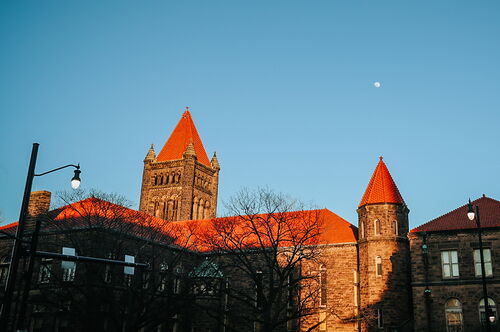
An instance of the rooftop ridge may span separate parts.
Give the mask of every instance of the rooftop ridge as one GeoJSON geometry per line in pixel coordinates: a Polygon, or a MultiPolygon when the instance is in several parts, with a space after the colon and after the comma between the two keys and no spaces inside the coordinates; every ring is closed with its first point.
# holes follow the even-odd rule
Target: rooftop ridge
{"type": "MultiPolygon", "coordinates": [[[[437,217],[430,220],[410,230],[410,233],[414,233],[418,232],[425,231],[425,227],[435,222],[440,219],[450,216],[451,216],[459,210],[461,209],[465,209],[467,207],[468,203],[466,203],[454,209],[437,217]]],[[[487,200],[500,204],[500,201],[497,200],[490,197],[485,196],[481,196],[470,203],[475,204],[478,202],[487,200]]],[[[472,224],[472,228],[475,228],[476,226],[475,222],[471,221],[470,221],[472,224]]],[[[484,229],[491,226],[481,225],[484,229]]],[[[464,213],[464,220],[467,220],[465,215],[464,213]]],[[[442,229],[443,231],[447,230],[451,230],[449,229],[442,229]]],[[[500,227],[498,226],[492,226],[495,227],[500,227]]],[[[462,228],[456,228],[459,229],[464,229],[462,228]]],[[[433,230],[428,230],[431,231],[433,230]]]]}

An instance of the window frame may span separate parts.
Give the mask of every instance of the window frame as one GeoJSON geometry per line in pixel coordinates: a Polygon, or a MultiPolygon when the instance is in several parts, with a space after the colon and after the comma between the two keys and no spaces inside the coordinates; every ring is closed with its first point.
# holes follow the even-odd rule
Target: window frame
{"type": "MultiPolygon", "coordinates": [[[[483,312],[484,314],[484,319],[486,319],[485,307],[484,302],[484,297],[482,297],[479,302],[478,305],[479,321],[481,325],[485,325],[485,321],[483,319],[483,312]],[[481,302],[483,302],[482,306],[481,302]]],[[[488,300],[489,308],[493,313],[495,317],[495,322],[496,322],[498,317],[497,313],[497,309],[495,301],[490,297],[488,297],[488,300]]]]}
{"type": "Polygon", "coordinates": [[[375,259],[375,273],[377,277],[381,277],[383,276],[383,272],[382,257],[380,256],[376,256],[375,259]]]}
{"type": "Polygon", "coordinates": [[[442,278],[445,279],[456,279],[460,278],[460,265],[458,253],[458,250],[442,250],[441,253],[441,258],[442,278]],[[446,267],[449,266],[449,276],[445,276],[446,267]],[[456,262],[453,261],[453,259],[456,255],[456,262]],[[447,257],[448,261],[449,262],[445,262],[445,257],[447,257]],[[455,275],[454,269],[454,265],[456,268],[456,273],[455,275]],[[453,253],[457,253],[454,257],[453,253]]]}
{"type": "Polygon", "coordinates": [[[445,317],[446,331],[450,332],[463,331],[464,326],[463,313],[463,306],[461,302],[458,298],[448,298],[445,302],[444,306],[445,312],[445,317]],[[454,314],[458,316],[459,320],[459,324],[451,325],[449,325],[450,322],[449,318],[449,314],[454,314]],[[452,300],[456,300],[458,302],[459,306],[457,306],[453,307],[449,306],[449,302],[452,300]],[[457,331],[456,327],[460,327],[457,331]]]}
{"type": "MultiPolygon", "coordinates": [[[[492,251],[491,248],[483,248],[483,254],[485,269],[485,277],[493,277],[492,251]],[[487,259],[485,253],[489,251],[489,262],[487,259]],[[490,273],[488,274],[488,265],[490,269],[490,273]]],[[[480,256],[480,250],[478,247],[477,249],[473,249],[473,256],[475,271],[475,277],[480,278],[482,277],[481,261],[480,256]],[[476,251],[477,253],[477,262],[476,259],[476,251]]]]}

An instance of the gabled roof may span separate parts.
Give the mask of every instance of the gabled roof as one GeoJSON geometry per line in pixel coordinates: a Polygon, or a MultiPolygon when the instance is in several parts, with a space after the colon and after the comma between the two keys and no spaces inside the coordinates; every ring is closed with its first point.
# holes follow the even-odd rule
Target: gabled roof
{"type": "MultiPolygon", "coordinates": [[[[467,204],[466,204],[456,209],[430,221],[410,231],[412,232],[427,231],[441,231],[456,230],[475,229],[477,228],[475,220],[469,220],[467,216],[468,208],[467,204]]],[[[481,227],[483,228],[500,227],[500,201],[484,196],[473,201],[472,204],[479,207],[481,227]]]]}
{"type": "Polygon", "coordinates": [[[185,151],[190,142],[193,142],[194,149],[199,162],[211,168],[211,165],[203,145],[191,116],[190,112],[186,109],[177,125],[157,157],[157,161],[165,161],[182,159],[185,151]]]}
{"type": "Polygon", "coordinates": [[[395,203],[404,204],[404,201],[387,167],[383,161],[381,156],[380,160],[375,170],[359,205],[359,207],[367,204],[386,203],[395,203]]]}

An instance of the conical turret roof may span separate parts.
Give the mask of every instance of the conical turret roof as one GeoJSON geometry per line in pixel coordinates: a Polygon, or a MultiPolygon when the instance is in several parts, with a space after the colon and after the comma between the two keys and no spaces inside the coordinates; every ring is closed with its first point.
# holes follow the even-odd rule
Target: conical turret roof
{"type": "Polygon", "coordinates": [[[190,113],[187,107],[186,110],[183,114],[180,120],[167,141],[158,155],[157,161],[165,161],[182,159],[185,151],[190,142],[192,142],[198,161],[211,168],[211,164],[209,160],[190,113]]]}
{"type": "Polygon", "coordinates": [[[367,204],[386,203],[397,203],[404,204],[404,201],[387,167],[383,161],[381,156],[380,160],[374,172],[365,192],[359,205],[359,207],[367,204]]]}

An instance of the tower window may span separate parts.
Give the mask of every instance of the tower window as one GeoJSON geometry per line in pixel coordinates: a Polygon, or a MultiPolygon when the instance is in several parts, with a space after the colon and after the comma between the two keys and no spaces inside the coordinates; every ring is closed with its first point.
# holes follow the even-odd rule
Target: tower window
{"type": "Polygon", "coordinates": [[[320,267],[320,306],[326,306],[327,304],[327,271],[326,266],[322,264],[320,267]]]}
{"type": "Polygon", "coordinates": [[[364,225],[362,221],[360,224],[360,237],[363,238],[365,237],[364,230],[364,225]]]}
{"type": "Polygon", "coordinates": [[[394,235],[398,235],[398,224],[397,220],[394,220],[393,223],[393,231],[394,235]]]}
{"type": "Polygon", "coordinates": [[[381,256],[377,256],[375,260],[376,266],[376,275],[378,276],[382,276],[382,261],[381,256]]]}
{"type": "Polygon", "coordinates": [[[378,219],[377,218],[374,222],[374,234],[376,235],[380,235],[381,231],[380,224],[380,220],[378,219]]]}
{"type": "Polygon", "coordinates": [[[383,328],[383,313],[382,309],[378,308],[377,311],[377,327],[379,328],[383,328]]]}

